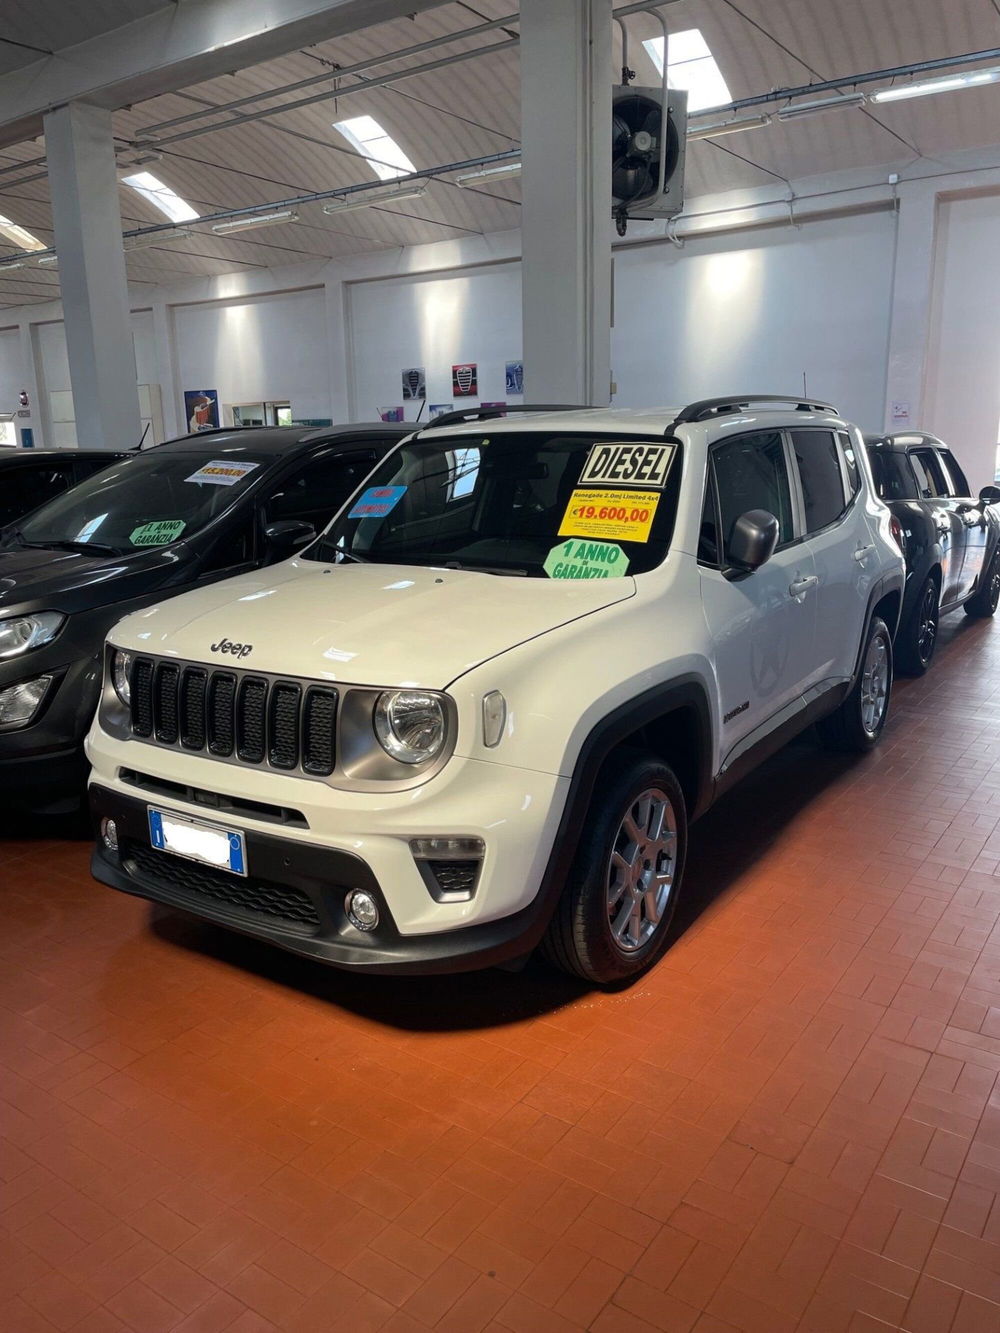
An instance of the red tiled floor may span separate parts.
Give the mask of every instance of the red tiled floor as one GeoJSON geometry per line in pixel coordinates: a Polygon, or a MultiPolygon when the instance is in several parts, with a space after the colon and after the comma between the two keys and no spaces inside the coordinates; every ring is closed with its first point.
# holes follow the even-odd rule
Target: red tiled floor
{"type": "Polygon", "coordinates": [[[803,739],[758,772],[693,831],[687,890],[673,948],[651,975],[621,994],[592,993],[534,963],[524,973],[413,980],[345,977],[109,891],[89,880],[86,845],[51,828],[6,828],[0,859],[0,1330],[5,1333],[329,1333],[333,1330],[649,1333],[983,1333],[1000,1328],[1000,692],[1000,628],[949,618],[931,675],[898,685],[885,744],[866,760],[831,757],[803,739]]]}

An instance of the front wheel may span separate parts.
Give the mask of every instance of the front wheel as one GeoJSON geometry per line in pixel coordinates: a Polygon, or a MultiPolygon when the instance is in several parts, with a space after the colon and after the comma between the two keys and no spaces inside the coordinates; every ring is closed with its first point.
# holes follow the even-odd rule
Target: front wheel
{"type": "Polygon", "coordinates": [[[835,711],[816,725],[823,743],[830,749],[852,752],[865,752],[874,748],[880,739],[887,719],[893,675],[892,643],[887,624],[877,615],[870,621],[863,649],[861,670],[849,694],[835,711]]]}
{"type": "Polygon", "coordinates": [[[608,985],[633,980],[653,965],[665,948],[681,884],[687,848],[687,816],[683,792],[671,768],[653,757],[630,754],[612,759],[601,772],[586,818],[570,874],[541,947],[548,958],[563,970],[597,984],[608,985]]]}
{"type": "Polygon", "coordinates": [[[1000,547],[987,568],[982,587],[964,605],[965,614],[973,618],[990,618],[995,614],[1000,600],[1000,547]]]}

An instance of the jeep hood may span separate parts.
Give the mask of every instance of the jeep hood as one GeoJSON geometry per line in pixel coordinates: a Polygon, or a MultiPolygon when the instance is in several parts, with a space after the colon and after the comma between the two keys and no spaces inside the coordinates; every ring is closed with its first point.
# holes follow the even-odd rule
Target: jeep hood
{"type": "Polygon", "coordinates": [[[324,564],[296,559],[271,568],[234,578],[131,615],[112,630],[111,642],[131,650],[217,665],[357,684],[444,688],[469,669],[524,642],[635,594],[633,578],[579,581],[491,575],[476,572],[385,564],[324,564]],[[250,652],[212,651],[227,641],[250,652]]]}

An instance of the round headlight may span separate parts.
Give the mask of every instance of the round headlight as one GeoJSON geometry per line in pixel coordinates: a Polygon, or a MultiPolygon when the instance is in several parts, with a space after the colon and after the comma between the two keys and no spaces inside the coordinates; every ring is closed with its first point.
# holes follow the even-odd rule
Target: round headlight
{"type": "Polygon", "coordinates": [[[432,694],[418,691],[401,690],[383,692],[377,700],[374,712],[374,729],[379,742],[388,755],[402,763],[417,764],[429,761],[440,751],[444,742],[446,726],[444,709],[439,698],[432,694]]]}
{"type": "Polygon", "coordinates": [[[130,706],[130,670],[132,659],[131,654],[123,650],[114,649],[111,668],[112,682],[116,693],[123,704],[130,706]]]}

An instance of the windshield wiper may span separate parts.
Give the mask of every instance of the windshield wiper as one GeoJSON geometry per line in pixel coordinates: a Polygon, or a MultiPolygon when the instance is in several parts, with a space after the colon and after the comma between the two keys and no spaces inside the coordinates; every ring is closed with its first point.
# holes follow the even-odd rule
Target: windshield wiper
{"type": "Polygon", "coordinates": [[[92,553],[100,553],[118,556],[125,554],[120,548],[109,545],[91,541],[49,540],[34,542],[25,541],[22,536],[23,545],[35,549],[58,549],[87,554],[92,553]]]}
{"type": "Polygon", "coordinates": [[[501,576],[505,575],[527,577],[528,570],[510,567],[495,567],[472,564],[465,564],[456,560],[443,562],[443,568],[471,572],[481,572],[487,574],[501,576]]]}

